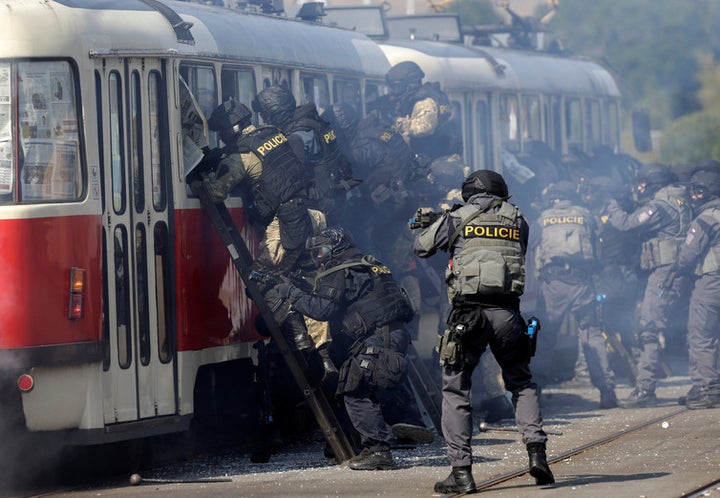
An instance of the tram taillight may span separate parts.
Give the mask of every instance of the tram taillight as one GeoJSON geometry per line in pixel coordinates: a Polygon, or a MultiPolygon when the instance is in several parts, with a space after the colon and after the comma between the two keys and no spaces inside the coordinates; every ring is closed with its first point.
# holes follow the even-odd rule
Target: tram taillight
{"type": "Polygon", "coordinates": [[[85,276],[85,270],[77,267],[72,267],[70,271],[70,298],[68,314],[68,318],[72,320],[82,317],[83,313],[84,290],[85,276]]]}
{"type": "Polygon", "coordinates": [[[33,377],[29,374],[23,374],[18,377],[16,382],[19,389],[23,392],[27,392],[31,391],[34,386],[34,381],[33,377]]]}

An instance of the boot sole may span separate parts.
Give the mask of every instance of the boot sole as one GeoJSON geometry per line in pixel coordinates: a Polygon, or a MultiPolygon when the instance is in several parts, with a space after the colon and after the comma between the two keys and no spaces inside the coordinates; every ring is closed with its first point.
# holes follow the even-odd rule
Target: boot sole
{"type": "Polygon", "coordinates": [[[530,469],[530,475],[536,479],[536,485],[544,485],[553,484],[555,481],[552,475],[547,473],[543,470],[539,468],[530,469]]]}

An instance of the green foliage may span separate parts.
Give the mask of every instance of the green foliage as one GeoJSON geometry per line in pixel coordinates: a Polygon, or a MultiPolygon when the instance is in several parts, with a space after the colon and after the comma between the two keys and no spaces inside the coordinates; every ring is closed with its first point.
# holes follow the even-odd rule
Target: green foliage
{"type": "Polygon", "coordinates": [[[447,11],[458,13],[464,25],[493,24],[498,24],[501,20],[494,11],[492,0],[456,0],[447,6],[447,11]]]}
{"type": "Polygon", "coordinates": [[[673,121],[665,130],[660,145],[660,155],[664,162],[676,164],[681,163],[691,163],[706,159],[720,160],[720,110],[698,112],[673,121]]]}

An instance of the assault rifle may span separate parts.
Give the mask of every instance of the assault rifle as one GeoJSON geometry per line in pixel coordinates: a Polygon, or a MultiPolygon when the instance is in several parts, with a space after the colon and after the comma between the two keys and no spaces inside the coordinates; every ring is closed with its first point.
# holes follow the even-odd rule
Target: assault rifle
{"type": "Polygon", "coordinates": [[[203,153],[203,157],[200,161],[191,171],[188,175],[187,181],[189,185],[194,181],[202,181],[202,176],[204,173],[208,173],[217,169],[217,167],[222,159],[228,152],[229,147],[225,146],[226,147],[218,147],[211,149],[209,147],[205,147],[202,149],[203,153]]]}
{"type": "Polygon", "coordinates": [[[311,290],[313,283],[309,278],[309,277],[297,271],[291,273],[286,276],[275,272],[264,270],[252,270],[249,274],[249,279],[255,281],[261,288],[268,289],[282,283],[290,283],[303,290],[311,290]]]}
{"type": "Polygon", "coordinates": [[[408,220],[408,225],[411,230],[414,230],[420,228],[426,228],[440,218],[444,213],[434,211],[420,208],[417,211],[413,217],[408,220]]]}

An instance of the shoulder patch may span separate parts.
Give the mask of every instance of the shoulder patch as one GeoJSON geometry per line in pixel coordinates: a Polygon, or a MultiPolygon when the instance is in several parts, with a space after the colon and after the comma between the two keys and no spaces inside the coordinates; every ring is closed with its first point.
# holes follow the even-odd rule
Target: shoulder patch
{"type": "Polygon", "coordinates": [[[686,236],[685,243],[686,245],[690,245],[692,242],[695,236],[696,232],[697,231],[695,227],[691,227],[686,236]]]}
{"type": "Polygon", "coordinates": [[[651,217],[654,212],[652,209],[646,209],[645,211],[641,212],[638,216],[638,220],[641,224],[642,223],[646,222],[651,217]]]}

